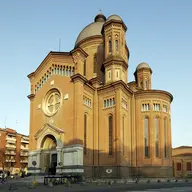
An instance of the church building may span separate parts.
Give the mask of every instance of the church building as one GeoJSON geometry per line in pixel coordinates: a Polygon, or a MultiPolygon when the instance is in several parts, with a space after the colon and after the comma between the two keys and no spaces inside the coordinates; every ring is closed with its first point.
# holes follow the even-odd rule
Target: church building
{"type": "Polygon", "coordinates": [[[92,177],[101,178],[127,178],[135,174],[147,177],[167,177],[172,176],[172,149],[171,126],[171,117],[170,110],[173,97],[170,93],[162,90],[152,89],[152,70],[148,64],[143,62],[137,66],[134,74],[135,80],[131,82],[128,81],[129,51],[126,35],[127,28],[121,17],[117,15],[112,15],[107,18],[102,14],[98,14],[92,23],[86,26],[79,34],[74,45],[74,49],[69,52],[50,52],[45,58],[35,71],[28,75],[31,87],[31,92],[28,97],[30,101],[30,133],[28,169],[28,173],[44,173],[47,169],[53,174],[66,174],[70,175],[77,174],[82,175],[88,178],[92,177]]]}

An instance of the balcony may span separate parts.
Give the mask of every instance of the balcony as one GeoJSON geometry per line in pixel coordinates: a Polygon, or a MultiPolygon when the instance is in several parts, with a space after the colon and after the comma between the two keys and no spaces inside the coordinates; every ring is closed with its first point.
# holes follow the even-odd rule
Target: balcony
{"type": "Polygon", "coordinates": [[[28,159],[24,159],[26,160],[20,160],[20,163],[28,163],[28,159]]]}
{"type": "Polygon", "coordinates": [[[11,162],[9,163],[13,162],[16,162],[15,159],[6,159],[6,162],[11,162]]]}
{"type": "Polygon", "coordinates": [[[22,138],[21,141],[21,143],[24,143],[29,144],[29,139],[25,138],[22,138]]]}
{"type": "Polygon", "coordinates": [[[22,152],[21,151],[20,156],[24,156],[27,157],[28,155],[28,153],[24,153],[22,152]]]}
{"type": "Polygon", "coordinates": [[[28,151],[29,150],[28,146],[25,147],[21,145],[20,149],[23,150],[28,151]]]}
{"type": "Polygon", "coordinates": [[[6,136],[6,141],[10,143],[16,143],[16,138],[14,137],[6,136]]]}
{"type": "Polygon", "coordinates": [[[16,145],[14,145],[6,144],[6,148],[12,149],[16,149],[16,145]]]}
{"type": "Polygon", "coordinates": [[[16,152],[12,151],[5,151],[5,155],[16,155],[16,152]]]}

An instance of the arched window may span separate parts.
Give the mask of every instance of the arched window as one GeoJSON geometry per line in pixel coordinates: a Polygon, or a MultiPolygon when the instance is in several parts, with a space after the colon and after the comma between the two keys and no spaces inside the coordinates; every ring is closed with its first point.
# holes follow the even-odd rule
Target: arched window
{"type": "Polygon", "coordinates": [[[109,153],[107,154],[112,155],[113,151],[113,118],[110,114],[108,121],[109,136],[109,153]]]}
{"type": "Polygon", "coordinates": [[[186,163],[187,171],[191,171],[192,169],[191,162],[188,162],[186,163]]]}
{"type": "Polygon", "coordinates": [[[148,80],[146,80],[145,83],[145,88],[148,89],[148,80]]]}
{"type": "Polygon", "coordinates": [[[65,73],[67,77],[68,75],[68,65],[65,69],[65,73]]]}
{"type": "Polygon", "coordinates": [[[69,74],[68,72],[70,78],[71,74],[71,67],[69,67],[69,74]]]}
{"type": "Polygon", "coordinates": [[[60,75],[62,75],[62,66],[60,69],[60,75]]]}
{"type": "Polygon", "coordinates": [[[141,80],[140,85],[142,89],[143,87],[143,82],[141,80]]]}
{"type": "Polygon", "coordinates": [[[109,99],[107,99],[107,107],[109,107],[109,99]]]}
{"type": "Polygon", "coordinates": [[[119,44],[118,40],[115,40],[115,51],[118,52],[119,50],[119,44]]]}
{"type": "Polygon", "coordinates": [[[155,131],[154,129],[155,133],[155,151],[156,157],[159,157],[160,153],[159,155],[159,118],[155,117],[154,122],[155,131]]]}
{"type": "Polygon", "coordinates": [[[111,71],[112,70],[108,71],[108,77],[110,81],[111,79],[111,71]]]}
{"type": "Polygon", "coordinates": [[[144,154],[145,158],[149,158],[150,157],[149,150],[149,120],[146,116],[144,119],[144,154]]]}
{"type": "Polygon", "coordinates": [[[95,53],[94,58],[94,60],[93,73],[96,73],[97,71],[97,55],[95,53]]]}
{"type": "Polygon", "coordinates": [[[88,115],[84,114],[84,153],[86,156],[87,152],[87,116],[88,115]]]}
{"type": "Polygon", "coordinates": [[[165,117],[164,122],[164,158],[168,157],[167,156],[167,120],[165,117]]]}
{"type": "Polygon", "coordinates": [[[65,76],[65,66],[63,67],[63,71],[62,75],[65,76]]]}
{"type": "Polygon", "coordinates": [[[113,105],[115,105],[115,98],[113,98],[113,105]]]}
{"type": "Polygon", "coordinates": [[[86,60],[84,60],[84,68],[83,75],[86,76],[86,60]]]}
{"type": "Polygon", "coordinates": [[[106,107],[106,100],[104,100],[104,107],[106,107]]]}
{"type": "Polygon", "coordinates": [[[113,105],[112,100],[111,98],[110,100],[110,106],[112,106],[113,105]]]}
{"type": "Polygon", "coordinates": [[[109,49],[109,53],[113,52],[112,51],[112,41],[110,40],[108,41],[109,49]]]}
{"type": "Polygon", "coordinates": [[[57,69],[56,65],[54,69],[54,74],[56,74],[57,70],[57,69]]]}

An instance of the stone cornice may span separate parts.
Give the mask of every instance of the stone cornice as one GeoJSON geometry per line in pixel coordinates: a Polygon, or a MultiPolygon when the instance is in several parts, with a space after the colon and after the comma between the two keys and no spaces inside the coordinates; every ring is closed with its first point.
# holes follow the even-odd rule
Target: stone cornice
{"type": "Polygon", "coordinates": [[[35,76],[37,72],[41,70],[46,64],[50,59],[51,61],[52,56],[58,55],[67,56],[71,56],[70,53],[71,52],[51,52],[53,51],[49,52],[48,54],[41,63],[35,71],[31,73],[27,76],[29,79],[34,76],[35,76]]]}
{"type": "Polygon", "coordinates": [[[85,77],[78,73],[76,74],[75,74],[72,76],[71,77],[72,81],[75,82],[80,81],[84,84],[90,88],[94,91],[95,91],[95,89],[89,82],[85,77]]]}
{"type": "Polygon", "coordinates": [[[143,70],[151,71],[150,72],[152,75],[152,69],[151,68],[147,68],[143,67],[144,68],[141,68],[135,71],[134,74],[135,78],[137,75],[137,73],[143,70]]]}
{"type": "Polygon", "coordinates": [[[162,90],[156,90],[153,89],[149,90],[139,90],[133,94],[137,95],[135,96],[139,95],[152,94],[163,94],[169,97],[170,98],[170,102],[174,101],[173,100],[173,95],[170,93],[166,91],[162,90]]]}
{"type": "Polygon", "coordinates": [[[111,56],[109,57],[105,60],[103,64],[105,68],[106,67],[110,65],[113,64],[122,65],[126,70],[128,67],[128,65],[124,59],[118,56],[111,56]]]}
{"type": "Polygon", "coordinates": [[[87,86],[90,90],[91,88],[92,93],[95,93],[93,92],[97,89],[95,88],[87,82],[86,81],[84,85],[87,86]]]}
{"type": "Polygon", "coordinates": [[[50,128],[57,133],[60,134],[64,133],[64,131],[62,129],[58,128],[55,126],[49,123],[45,123],[42,128],[37,131],[34,136],[35,138],[39,138],[38,137],[40,134],[41,133],[44,131],[46,131],[47,128],[50,128]]]}
{"type": "Polygon", "coordinates": [[[129,49],[127,45],[125,45],[125,49],[127,50],[128,54],[128,60],[130,56],[130,54],[129,49]]]}
{"type": "Polygon", "coordinates": [[[27,96],[28,98],[28,99],[32,100],[35,96],[35,94],[31,94],[27,96]]]}
{"type": "Polygon", "coordinates": [[[95,77],[91,79],[90,78],[89,83],[92,84],[96,83],[100,85],[101,83],[101,81],[97,78],[99,77],[95,77]]]}
{"type": "Polygon", "coordinates": [[[78,81],[82,81],[80,82],[85,83],[87,80],[85,77],[78,73],[75,74],[71,76],[71,79],[73,82],[78,81]]]}
{"type": "Polygon", "coordinates": [[[79,52],[85,57],[89,56],[88,55],[82,48],[78,47],[75,48],[71,51],[69,52],[72,54],[76,54],[74,53],[79,52]]]}
{"type": "Polygon", "coordinates": [[[125,31],[127,31],[127,27],[124,23],[123,21],[120,21],[112,19],[104,23],[103,27],[105,28],[106,26],[112,24],[112,23],[121,24],[123,27],[125,31]]]}
{"type": "Polygon", "coordinates": [[[74,50],[75,49],[79,47],[80,47],[80,45],[86,42],[87,44],[87,40],[88,41],[99,38],[102,39],[103,36],[101,35],[93,35],[95,36],[88,37],[82,40],[76,45],[75,46],[74,50]]]}
{"type": "Polygon", "coordinates": [[[112,87],[116,87],[114,88],[120,87],[124,88],[126,91],[132,94],[133,94],[133,91],[128,87],[126,83],[125,83],[121,80],[117,81],[116,81],[112,83],[108,84],[105,85],[100,87],[96,90],[98,90],[98,92],[112,87]]]}
{"type": "Polygon", "coordinates": [[[132,85],[136,85],[136,82],[134,81],[132,81],[126,84],[129,86],[132,85]]]}

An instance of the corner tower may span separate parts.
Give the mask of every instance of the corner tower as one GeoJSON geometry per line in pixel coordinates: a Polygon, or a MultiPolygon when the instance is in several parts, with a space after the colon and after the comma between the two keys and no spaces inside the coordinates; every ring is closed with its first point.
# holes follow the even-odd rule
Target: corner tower
{"type": "Polygon", "coordinates": [[[134,74],[136,83],[138,88],[145,90],[153,89],[152,88],[152,84],[151,79],[152,71],[150,67],[147,63],[141,62],[143,63],[141,63],[138,65],[134,74]]]}
{"type": "Polygon", "coordinates": [[[121,80],[127,83],[128,79],[127,77],[128,73],[127,74],[128,65],[128,61],[129,53],[128,49],[126,45],[126,41],[125,36],[127,28],[122,19],[117,15],[110,15],[112,16],[108,17],[103,27],[103,35],[105,47],[105,59],[104,63],[105,73],[105,83],[108,83],[116,81],[121,80]]]}

